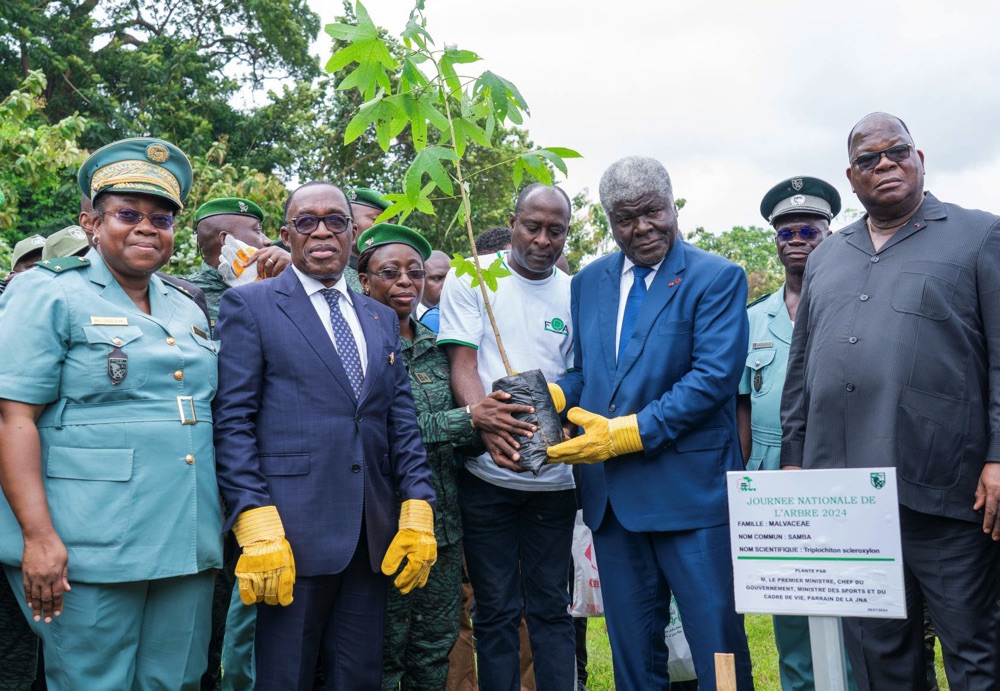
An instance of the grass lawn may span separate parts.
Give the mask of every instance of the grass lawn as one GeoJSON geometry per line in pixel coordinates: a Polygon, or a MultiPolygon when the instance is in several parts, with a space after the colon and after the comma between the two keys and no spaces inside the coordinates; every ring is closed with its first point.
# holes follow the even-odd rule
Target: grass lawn
{"type": "MultiPolygon", "coordinates": [[[[759,691],[780,691],[777,653],[774,645],[771,619],[770,615],[746,615],[746,626],[754,672],[755,688],[759,691]]],[[[591,618],[588,623],[588,679],[587,688],[594,691],[606,691],[614,689],[611,652],[604,618],[591,618]]],[[[945,691],[949,689],[945,676],[938,646],[936,657],[936,665],[939,689],[945,691]]],[[[713,691],[708,688],[702,691],[713,691]]]]}

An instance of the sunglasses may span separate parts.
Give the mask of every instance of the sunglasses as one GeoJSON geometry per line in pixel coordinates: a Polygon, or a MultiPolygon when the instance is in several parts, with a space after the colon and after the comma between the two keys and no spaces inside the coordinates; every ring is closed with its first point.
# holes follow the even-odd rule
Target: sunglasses
{"type": "Polygon", "coordinates": [[[299,234],[308,235],[316,231],[321,220],[329,231],[336,234],[340,234],[345,232],[351,227],[352,219],[346,216],[338,214],[329,214],[324,216],[308,215],[301,215],[293,218],[288,221],[299,234]]]}
{"type": "Polygon", "coordinates": [[[148,218],[152,226],[158,230],[172,230],[174,226],[174,218],[172,214],[145,214],[130,208],[120,208],[111,214],[120,222],[126,225],[133,226],[138,225],[143,219],[148,218]]]}
{"type": "Polygon", "coordinates": [[[776,235],[777,239],[782,242],[788,242],[797,234],[803,241],[811,241],[820,235],[820,231],[811,227],[806,226],[795,230],[787,229],[777,230],[776,235]]]}
{"type": "Polygon", "coordinates": [[[907,144],[899,144],[879,151],[862,154],[856,157],[853,162],[860,169],[864,171],[872,171],[878,164],[884,154],[890,161],[898,163],[909,158],[911,146],[907,144]]]}
{"type": "Polygon", "coordinates": [[[386,281],[393,282],[399,279],[404,272],[412,282],[423,279],[426,275],[426,270],[422,269],[413,269],[403,272],[397,269],[388,268],[375,272],[366,272],[371,275],[375,275],[386,281]]]}

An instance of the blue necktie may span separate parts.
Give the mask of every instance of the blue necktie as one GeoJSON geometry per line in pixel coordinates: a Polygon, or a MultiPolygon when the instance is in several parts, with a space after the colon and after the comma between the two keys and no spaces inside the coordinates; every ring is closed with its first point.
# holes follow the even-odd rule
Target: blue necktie
{"type": "Polygon", "coordinates": [[[646,278],[653,269],[649,267],[633,266],[632,270],[633,276],[633,282],[627,297],[623,315],[618,351],[618,361],[620,362],[633,333],[635,322],[647,293],[646,278]]]}
{"type": "Polygon", "coordinates": [[[329,306],[332,328],[336,343],[337,350],[356,397],[359,397],[364,376],[357,345],[350,328],[337,303],[341,295],[335,288],[328,288],[321,291],[329,306]]]}

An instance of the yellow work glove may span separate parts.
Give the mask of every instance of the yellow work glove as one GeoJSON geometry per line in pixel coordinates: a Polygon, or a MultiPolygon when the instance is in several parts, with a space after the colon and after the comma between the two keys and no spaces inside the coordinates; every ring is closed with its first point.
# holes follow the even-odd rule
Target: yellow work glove
{"type": "Polygon", "coordinates": [[[557,413],[562,413],[566,406],[566,401],[564,393],[558,384],[548,383],[547,385],[550,396],[555,406],[557,413]]]}
{"type": "Polygon", "coordinates": [[[603,462],[612,457],[641,451],[643,447],[639,432],[636,414],[609,419],[576,407],[569,410],[567,417],[569,421],[583,427],[584,434],[548,448],[547,453],[550,462],[560,462],[568,464],[603,462]]]}
{"type": "Polygon", "coordinates": [[[437,546],[434,535],[433,516],[433,509],[427,501],[416,499],[403,501],[400,512],[399,528],[384,557],[381,567],[383,573],[389,577],[396,572],[405,557],[408,562],[394,581],[394,585],[405,595],[415,588],[422,587],[426,584],[431,567],[436,562],[437,546]]]}
{"type": "Polygon", "coordinates": [[[245,511],[239,515],[233,527],[234,534],[243,550],[235,569],[241,599],[245,606],[261,602],[266,604],[288,606],[293,600],[292,593],[295,580],[295,565],[291,548],[286,539],[281,520],[275,506],[267,506],[245,511]]]}

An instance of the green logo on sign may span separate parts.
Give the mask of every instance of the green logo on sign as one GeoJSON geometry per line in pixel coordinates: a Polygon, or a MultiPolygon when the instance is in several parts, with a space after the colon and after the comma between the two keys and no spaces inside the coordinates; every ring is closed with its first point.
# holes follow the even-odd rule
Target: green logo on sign
{"type": "Polygon", "coordinates": [[[886,477],[884,472],[871,472],[870,475],[870,479],[872,486],[876,489],[881,489],[885,486],[886,482],[886,477]]]}
{"type": "Polygon", "coordinates": [[[752,485],[753,480],[749,476],[744,476],[741,480],[739,488],[741,492],[755,492],[756,490],[752,485]]]}
{"type": "Polygon", "coordinates": [[[545,321],[545,330],[550,332],[568,335],[569,331],[566,322],[560,318],[557,317],[550,320],[545,321]]]}

